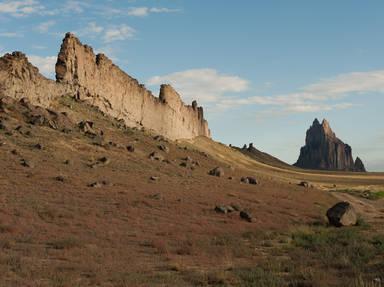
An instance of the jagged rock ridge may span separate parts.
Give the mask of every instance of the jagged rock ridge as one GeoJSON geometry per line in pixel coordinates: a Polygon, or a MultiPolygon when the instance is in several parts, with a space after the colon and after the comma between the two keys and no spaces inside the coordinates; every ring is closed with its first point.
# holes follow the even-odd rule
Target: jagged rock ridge
{"type": "Polygon", "coordinates": [[[159,97],[155,96],[135,79],[128,75],[115,65],[103,54],[95,55],[91,46],[83,45],[72,33],[67,33],[63,41],[56,65],[56,82],[45,78],[39,73],[37,68],[30,64],[24,54],[17,52],[0,57],[0,95],[8,96],[18,99],[26,97],[34,104],[49,107],[55,98],[65,95],[70,95],[80,100],[86,101],[95,106],[103,112],[116,118],[124,120],[128,127],[143,127],[172,139],[188,139],[200,136],[211,137],[207,122],[204,118],[203,110],[195,101],[190,105],[185,105],[182,101],[180,95],[169,85],[161,85],[159,97]]]}
{"type": "Polygon", "coordinates": [[[364,172],[366,171],[362,160],[358,157],[355,162],[352,155],[352,148],[347,144],[346,144],[339,139],[332,130],[328,122],[324,119],[321,124],[316,118],[311,127],[307,130],[306,137],[306,144],[301,149],[299,159],[294,165],[298,167],[310,169],[333,170],[353,171],[364,172]]]}

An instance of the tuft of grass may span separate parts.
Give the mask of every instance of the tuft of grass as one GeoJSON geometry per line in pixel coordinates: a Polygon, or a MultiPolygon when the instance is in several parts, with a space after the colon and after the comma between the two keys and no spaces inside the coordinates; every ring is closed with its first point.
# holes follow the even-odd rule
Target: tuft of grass
{"type": "Polygon", "coordinates": [[[261,287],[277,287],[284,286],[284,281],[278,276],[270,270],[259,267],[253,267],[251,268],[245,268],[235,269],[234,272],[239,282],[239,286],[248,287],[260,286],[261,287]]]}
{"type": "Polygon", "coordinates": [[[317,260],[320,260],[325,267],[330,268],[356,270],[363,270],[367,265],[370,262],[381,253],[381,248],[383,248],[384,238],[380,237],[376,237],[371,240],[362,235],[358,228],[344,228],[340,229],[334,228],[307,228],[296,231],[292,235],[292,244],[296,247],[309,251],[309,255],[317,260]]]}
{"type": "Polygon", "coordinates": [[[371,200],[378,200],[384,198],[384,191],[377,191],[367,190],[349,189],[339,189],[335,190],[332,190],[332,192],[336,192],[347,193],[355,196],[360,197],[371,200]]]}

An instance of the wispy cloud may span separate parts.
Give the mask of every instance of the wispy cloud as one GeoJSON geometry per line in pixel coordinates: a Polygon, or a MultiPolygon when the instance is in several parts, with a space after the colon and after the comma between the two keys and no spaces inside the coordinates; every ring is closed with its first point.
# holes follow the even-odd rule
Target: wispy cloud
{"type": "Polygon", "coordinates": [[[26,16],[31,14],[38,13],[44,10],[44,6],[40,4],[40,2],[36,0],[24,0],[16,1],[10,0],[7,0],[0,2],[0,13],[5,14],[7,14],[15,17],[19,17],[26,16]]]}
{"type": "Polygon", "coordinates": [[[261,96],[240,97],[233,94],[248,90],[248,81],[235,76],[230,77],[219,75],[215,70],[209,69],[198,69],[179,72],[163,76],[158,76],[151,78],[148,82],[149,85],[159,84],[163,82],[167,82],[175,86],[186,99],[191,99],[196,98],[209,107],[216,109],[223,110],[244,106],[255,105],[266,107],[263,113],[276,115],[279,114],[303,113],[347,109],[355,106],[347,100],[349,96],[359,94],[376,92],[380,93],[384,93],[384,70],[379,70],[367,72],[357,72],[338,75],[332,78],[322,80],[318,82],[304,87],[293,93],[270,96],[261,96]]]}
{"type": "Polygon", "coordinates": [[[22,33],[10,32],[0,32],[0,37],[12,38],[16,38],[23,37],[23,34],[22,33]]]}
{"type": "Polygon", "coordinates": [[[196,100],[200,103],[218,103],[224,98],[227,93],[234,93],[246,91],[249,85],[248,81],[237,76],[221,74],[217,71],[213,69],[193,69],[161,76],[157,76],[150,78],[147,82],[148,85],[152,86],[164,83],[168,83],[181,93],[185,101],[189,101],[196,100]]]}
{"type": "Polygon", "coordinates": [[[144,17],[150,15],[151,13],[155,14],[164,13],[173,13],[181,11],[178,9],[173,9],[161,7],[162,8],[154,7],[131,7],[133,8],[129,8],[127,13],[129,16],[144,17]]]}
{"type": "Polygon", "coordinates": [[[29,55],[28,58],[30,62],[34,65],[39,68],[40,73],[49,78],[54,78],[55,70],[55,65],[57,60],[57,56],[47,56],[45,57],[33,55],[29,55]]]}
{"type": "Polygon", "coordinates": [[[109,27],[111,28],[106,29],[103,37],[103,42],[108,43],[116,41],[120,41],[132,38],[136,35],[136,30],[128,25],[122,24],[122,25],[114,27],[109,27]]]}
{"type": "Polygon", "coordinates": [[[128,25],[124,24],[117,26],[109,26],[105,27],[100,25],[95,22],[89,22],[85,28],[73,32],[79,36],[84,36],[92,38],[96,37],[101,38],[104,43],[108,44],[115,41],[119,41],[126,40],[132,38],[136,35],[136,30],[128,25]]]}
{"type": "Polygon", "coordinates": [[[52,20],[44,22],[43,22],[39,24],[36,28],[37,31],[41,33],[45,33],[49,31],[50,28],[56,24],[56,21],[52,20]]]}
{"type": "Polygon", "coordinates": [[[83,1],[69,0],[67,0],[63,6],[62,10],[66,12],[76,13],[78,14],[83,13],[85,8],[89,5],[83,1]]]}

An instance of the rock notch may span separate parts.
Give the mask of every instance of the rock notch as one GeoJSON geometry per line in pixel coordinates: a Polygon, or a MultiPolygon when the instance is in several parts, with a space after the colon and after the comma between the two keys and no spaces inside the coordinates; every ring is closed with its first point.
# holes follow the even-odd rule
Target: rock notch
{"type": "Polygon", "coordinates": [[[183,103],[179,94],[169,85],[161,85],[159,97],[155,96],[135,79],[131,77],[114,64],[103,54],[95,55],[91,46],[83,45],[72,33],[67,33],[63,41],[56,65],[56,82],[48,79],[41,75],[36,67],[30,64],[26,56],[18,51],[0,58],[0,95],[9,96],[16,99],[27,97],[32,104],[50,107],[54,99],[64,95],[70,95],[80,100],[86,101],[106,114],[122,120],[130,127],[143,127],[173,140],[178,139],[189,139],[199,136],[211,137],[207,122],[204,118],[202,107],[198,107],[196,101],[187,106],[183,103]]]}
{"type": "Polygon", "coordinates": [[[339,139],[332,130],[327,120],[324,119],[322,123],[315,119],[311,127],[306,131],[306,144],[301,149],[299,158],[294,165],[298,167],[309,169],[332,170],[353,171],[362,172],[366,171],[363,163],[360,158],[357,158],[355,162],[352,155],[352,148],[347,144],[346,144],[339,139]]]}

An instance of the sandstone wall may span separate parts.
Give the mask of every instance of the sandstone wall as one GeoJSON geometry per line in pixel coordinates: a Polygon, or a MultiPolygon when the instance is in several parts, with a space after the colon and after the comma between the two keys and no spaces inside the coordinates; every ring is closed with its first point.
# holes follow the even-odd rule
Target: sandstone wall
{"type": "Polygon", "coordinates": [[[32,104],[48,107],[54,98],[64,94],[67,90],[65,86],[58,84],[54,81],[47,79],[39,73],[38,69],[28,62],[27,56],[20,52],[14,52],[11,54],[7,54],[0,58],[0,96],[9,96],[16,99],[28,98],[32,104]]]}
{"type": "Polygon", "coordinates": [[[122,119],[130,126],[141,126],[150,129],[171,139],[189,139],[201,135],[210,137],[208,125],[203,116],[203,110],[195,102],[190,106],[183,103],[178,93],[170,85],[161,85],[160,96],[156,97],[135,79],[129,76],[115,65],[103,54],[95,55],[91,47],[84,45],[73,35],[68,33],[63,41],[56,66],[56,78],[58,83],[71,86],[79,99],[86,100],[104,112],[117,118],[122,119]]]}

